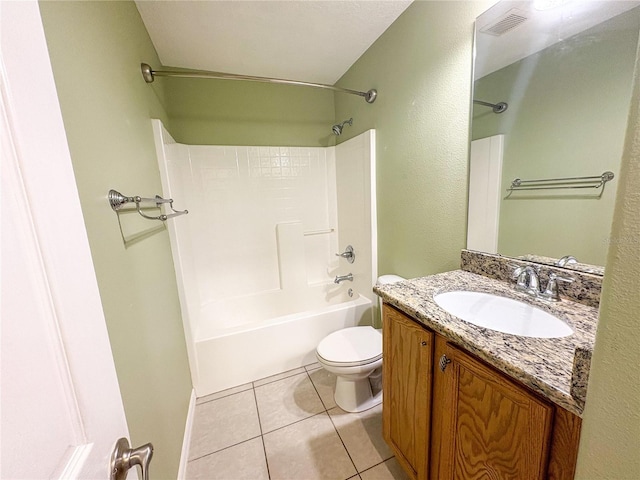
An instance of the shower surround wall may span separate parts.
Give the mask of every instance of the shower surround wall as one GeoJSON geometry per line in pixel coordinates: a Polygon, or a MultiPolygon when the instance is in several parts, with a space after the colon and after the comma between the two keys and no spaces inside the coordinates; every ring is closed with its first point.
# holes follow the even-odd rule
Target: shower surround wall
{"type": "Polygon", "coordinates": [[[376,274],[371,232],[375,232],[374,192],[371,186],[374,131],[370,131],[338,147],[291,147],[191,146],[175,143],[159,121],[153,120],[164,194],[174,199],[177,208],[189,208],[189,215],[170,220],[167,224],[170,233],[192,373],[197,395],[201,396],[315,361],[315,346],[327,334],[340,328],[372,322],[371,288],[376,274]],[[350,264],[336,255],[351,243],[356,250],[356,263],[350,264]],[[334,276],[354,273],[354,283],[333,284],[334,276]]]}

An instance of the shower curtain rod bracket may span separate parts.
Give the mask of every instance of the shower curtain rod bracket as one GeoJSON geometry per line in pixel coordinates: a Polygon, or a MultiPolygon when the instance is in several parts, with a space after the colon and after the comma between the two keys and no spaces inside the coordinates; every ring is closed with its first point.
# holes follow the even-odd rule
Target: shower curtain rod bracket
{"type": "Polygon", "coordinates": [[[371,89],[365,92],[328,85],[315,83],[284,79],[224,73],[220,72],[193,70],[186,70],[182,71],[172,70],[157,71],[152,69],[149,64],[141,63],[141,73],[146,83],[153,83],[156,76],[190,78],[204,78],[234,80],[252,81],[265,83],[295,85],[332,90],[333,91],[355,95],[362,96],[368,104],[374,103],[378,94],[375,89],[371,89]]]}
{"type": "Polygon", "coordinates": [[[499,114],[505,112],[508,108],[508,104],[505,102],[500,102],[495,104],[488,102],[483,101],[474,99],[473,103],[485,106],[490,107],[494,113],[499,114]]]}
{"type": "Polygon", "coordinates": [[[146,83],[153,83],[154,81],[154,73],[152,69],[149,64],[143,63],[142,62],[141,67],[142,75],[146,83]]]}
{"type": "Polygon", "coordinates": [[[366,102],[370,104],[374,103],[377,97],[377,90],[375,89],[369,89],[371,90],[367,91],[364,97],[366,102]]]}

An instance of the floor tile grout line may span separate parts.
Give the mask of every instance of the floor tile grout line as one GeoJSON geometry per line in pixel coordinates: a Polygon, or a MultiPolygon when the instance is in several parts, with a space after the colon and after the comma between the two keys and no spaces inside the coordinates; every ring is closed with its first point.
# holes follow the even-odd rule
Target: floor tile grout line
{"type": "MultiPolygon", "coordinates": [[[[384,463],[394,457],[392,454],[391,456],[372,466],[366,468],[361,471],[359,471],[352,459],[352,462],[356,471],[358,473],[352,477],[359,476],[361,472],[362,473],[384,463]]],[[[333,422],[333,417],[329,414],[329,410],[326,411],[336,431],[344,446],[346,451],[351,459],[351,456],[340,434],[334,421],[333,422]]],[[[341,408],[337,406],[331,409],[332,410],[335,408],[341,408]]],[[[350,413],[343,410],[343,411],[348,414],[350,413]]]]}
{"type": "Polygon", "coordinates": [[[321,403],[325,409],[325,410],[328,414],[329,409],[322,398],[316,386],[311,377],[310,372],[306,371],[308,372],[306,372],[309,379],[321,402],[321,403]]]}
{"type": "Polygon", "coordinates": [[[327,411],[327,414],[344,448],[356,472],[356,475],[359,475],[358,469],[348,449],[337,428],[333,419],[329,413],[327,411]]]}
{"type": "Polygon", "coordinates": [[[389,460],[395,457],[393,454],[392,456],[382,461],[363,470],[358,472],[358,475],[379,466],[383,464],[389,460]]]}
{"type": "MultiPolygon", "coordinates": [[[[261,424],[260,426],[261,430],[263,436],[290,426],[296,424],[300,422],[324,413],[328,414],[328,410],[325,405],[314,384],[307,372],[301,372],[301,373],[306,373],[317,395],[320,400],[323,410],[317,412],[310,415],[306,417],[285,425],[283,425],[267,432],[263,432],[261,424]]],[[[259,388],[264,385],[259,386],[254,388],[254,395],[256,395],[255,390],[257,388],[259,388]]],[[[257,405],[257,395],[256,397],[256,407],[257,405]]]]}
{"type": "MultiPolygon", "coordinates": [[[[209,403],[213,401],[219,400],[234,395],[241,393],[243,393],[254,388],[252,384],[251,386],[247,388],[247,389],[232,393],[216,398],[204,401],[200,401],[199,403],[196,403],[196,407],[197,406],[209,403]]],[[[216,394],[214,393],[215,394],[210,394],[212,395],[216,394]]],[[[252,381],[251,384],[253,383],[252,381]]],[[[200,397],[203,398],[205,397],[200,397]]]]}
{"type": "Polygon", "coordinates": [[[263,448],[264,457],[267,470],[268,479],[270,480],[271,478],[268,459],[266,451],[266,446],[264,440],[264,435],[261,423],[260,415],[255,387],[254,385],[253,390],[254,397],[258,419],[260,431],[260,436],[263,448]]]}
{"type": "Polygon", "coordinates": [[[268,435],[272,433],[288,427],[296,424],[314,417],[320,415],[324,413],[329,413],[325,410],[318,412],[302,419],[298,420],[295,421],[291,423],[277,428],[264,433],[263,436],[268,435]]]}
{"type": "MultiPolygon", "coordinates": [[[[212,399],[198,402],[198,398],[196,405],[200,405],[224,398],[235,394],[240,393],[279,381],[297,375],[304,373],[308,373],[322,368],[321,366],[315,368],[311,370],[307,370],[307,366],[299,367],[305,370],[302,372],[294,373],[285,377],[284,377],[257,385],[254,384],[263,380],[269,377],[246,383],[250,386],[246,389],[224,395],[217,398],[212,399]]],[[[209,395],[214,395],[222,392],[215,392],[209,395]]],[[[238,388],[236,387],[230,387],[233,388],[238,388]]],[[[202,398],[209,396],[207,395],[202,398]]]]}
{"type": "Polygon", "coordinates": [[[263,435],[258,435],[253,437],[252,437],[236,443],[220,449],[207,453],[198,457],[188,459],[188,462],[199,460],[203,458],[211,455],[228,449],[234,447],[262,436],[263,435]]]}
{"type": "Polygon", "coordinates": [[[259,427],[261,436],[264,434],[261,423],[260,414],[255,387],[252,390],[253,395],[257,414],[259,427]]]}
{"type": "Polygon", "coordinates": [[[264,437],[262,434],[260,437],[262,442],[264,455],[267,472],[268,479],[271,480],[271,476],[270,472],[269,463],[266,451],[266,446],[264,441],[264,437]]]}
{"type": "MultiPolygon", "coordinates": [[[[261,434],[244,440],[225,447],[205,454],[198,457],[192,459],[188,459],[188,462],[196,461],[205,457],[225,450],[239,445],[262,436],[262,429],[259,421],[259,426],[261,434]]],[[[258,416],[258,421],[259,419],[259,413],[257,407],[257,401],[255,395],[255,389],[253,387],[249,388],[249,389],[229,395],[220,398],[225,398],[234,395],[247,392],[247,391],[252,390],[254,394],[254,401],[256,401],[256,409],[258,416]]],[[[203,403],[211,403],[209,401],[203,403]]],[[[214,399],[210,401],[215,401],[214,399]]]]}
{"type": "MultiPolygon", "coordinates": [[[[304,373],[307,373],[306,370],[305,371],[296,373],[292,373],[292,374],[285,377],[278,378],[278,379],[263,383],[259,385],[255,385],[255,383],[263,380],[265,379],[261,379],[251,382],[253,384],[253,388],[259,388],[266,385],[282,380],[293,377],[293,376],[300,375],[304,373]]],[[[300,367],[298,368],[302,368],[304,367],[300,367]]],[[[268,378],[270,377],[265,377],[268,378]]]]}

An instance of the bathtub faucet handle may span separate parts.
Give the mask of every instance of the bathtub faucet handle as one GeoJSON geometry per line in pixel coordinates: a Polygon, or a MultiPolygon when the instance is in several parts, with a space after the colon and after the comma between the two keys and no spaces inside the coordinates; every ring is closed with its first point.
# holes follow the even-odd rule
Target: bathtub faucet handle
{"type": "Polygon", "coordinates": [[[355,259],[355,255],[353,247],[350,245],[348,245],[343,253],[337,253],[334,255],[347,259],[348,263],[354,263],[355,259]]]}
{"type": "Polygon", "coordinates": [[[341,276],[336,276],[334,282],[334,283],[339,284],[344,281],[348,281],[346,280],[353,282],[353,275],[354,274],[350,273],[349,274],[341,276]]]}

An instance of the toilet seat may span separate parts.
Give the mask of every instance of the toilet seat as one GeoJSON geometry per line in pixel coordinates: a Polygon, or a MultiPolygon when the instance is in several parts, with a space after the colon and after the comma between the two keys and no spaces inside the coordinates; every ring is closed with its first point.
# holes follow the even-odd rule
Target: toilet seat
{"type": "Polygon", "coordinates": [[[321,362],[329,365],[338,367],[359,366],[365,365],[379,361],[382,357],[382,337],[381,332],[370,326],[360,326],[342,329],[332,333],[323,339],[318,346],[316,352],[321,362]]]}

